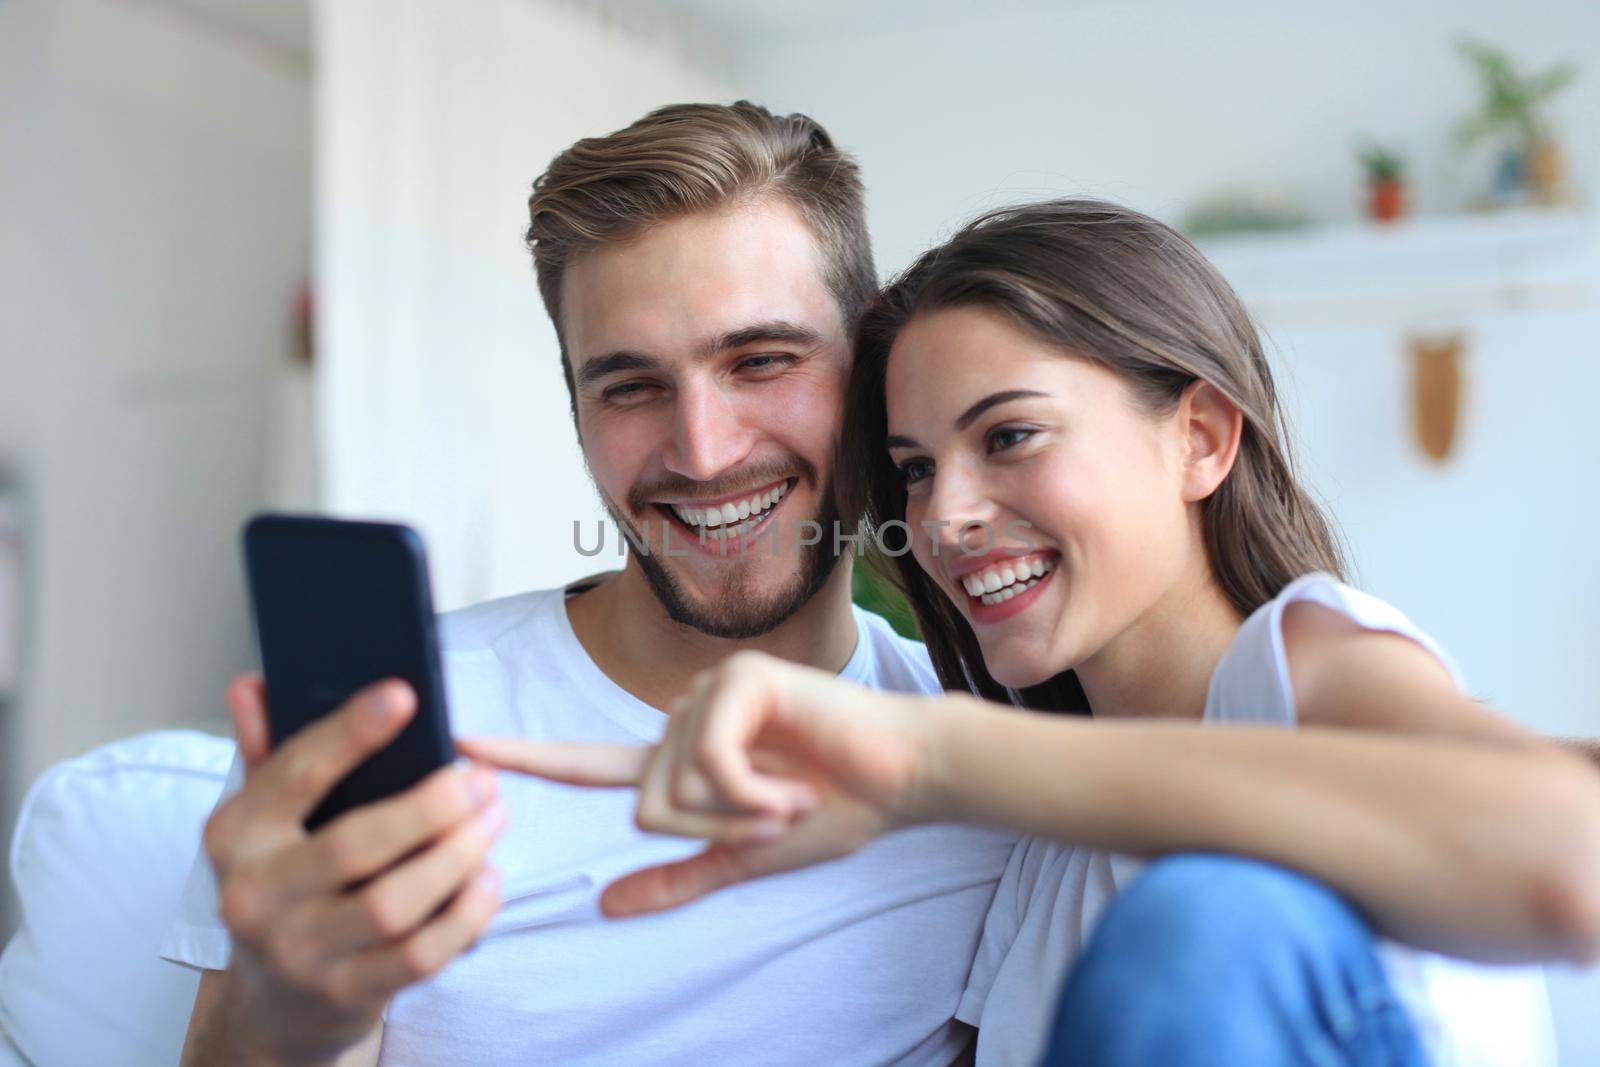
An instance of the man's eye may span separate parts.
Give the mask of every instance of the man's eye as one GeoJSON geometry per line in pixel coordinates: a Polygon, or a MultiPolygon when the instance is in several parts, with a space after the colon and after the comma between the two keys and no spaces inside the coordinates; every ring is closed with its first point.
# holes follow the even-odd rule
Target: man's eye
{"type": "Polygon", "coordinates": [[[654,383],[642,381],[629,381],[608,387],[602,392],[603,399],[609,402],[635,402],[649,395],[656,387],[654,383]]]}
{"type": "Polygon", "coordinates": [[[751,370],[768,370],[775,369],[793,362],[793,357],[785,354],[760,354],[744,360],[739,364],[740,369],[751,370]]]}
{"type": "Polygon", "coordinates": [[[1015,446],[1033,436],[1036,430],[1026,427],[1002,427],[991,432],[987,440],[987,446],[990,453],[1002,451],[1015,446]]]}
{"type": "Polygon", "coordinates": [[[913,459],[902,463],[899,468],[903,484],[909,486],[931,476],[933,471],[933,464],[927,460],[913,459]]]}

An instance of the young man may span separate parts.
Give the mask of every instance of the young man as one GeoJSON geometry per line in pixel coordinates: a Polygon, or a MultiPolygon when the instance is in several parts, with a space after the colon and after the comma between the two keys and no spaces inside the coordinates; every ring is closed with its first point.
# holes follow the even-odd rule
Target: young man
{"type": "MultiPolygon", "coordinates": [[[[697,843],[638,833],[627,793],[579,791],[457,767],[307,835],[299,823],[332,783],[401,728],[413,699],[398,683],[372,687],[331,717],[269,753],[259,680],[243,677],[230,689],[243,787],[219,806],[163,955],[204,969],[184,1063],[702,1063],[950,1063],[969,1045],[971,1030],[953,1019],[1012,839],[995,831],[935,826],[893,836],[841,862],[722,893],[690,909],[613,923],[599,916],[598,891],[619,874],[698,851],[697,843]]],[[[850,603],[851,561],[836,538],[830,478],[854,320],[875,288],[856,166],[814,121],[742,104],[667,107],[610,136],[577,142],[534,185],[529,236],[543,298],[556,326],[583,455],[608,511],[638,545],[621,572],[575,588],[529,593],[455,612],[443,621],[444,655],[456,732],[571,740],[654,741],[694,674],[741,648],[760,649],[867,684],[915,692],[938,688],[924,651],[850,603]]]]}

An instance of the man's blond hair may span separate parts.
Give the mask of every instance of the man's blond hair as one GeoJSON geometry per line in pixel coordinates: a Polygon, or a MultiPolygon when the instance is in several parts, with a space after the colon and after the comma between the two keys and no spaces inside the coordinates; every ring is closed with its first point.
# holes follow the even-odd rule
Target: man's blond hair
{"type": "Polygon", "coordinates": [[[803,114],[778,116],[746,100],[729,105],[683,104],[664,107],[607,136],[582,139],[557,156],[533,185],[526,241],[534,259],[541,296],[560,340],[564,374],[575,409],[575,384],[561,317],[561,288],[566,269],[576,256],[598,247],[628,241],[659,222],[776,195],[792,204],[811,229],[825,262],[825,283],[838,303],[848,331],[876,291],[876,278],[864,216],[862,187],[856,162],[837,147],[822,126],[803,114]]]}

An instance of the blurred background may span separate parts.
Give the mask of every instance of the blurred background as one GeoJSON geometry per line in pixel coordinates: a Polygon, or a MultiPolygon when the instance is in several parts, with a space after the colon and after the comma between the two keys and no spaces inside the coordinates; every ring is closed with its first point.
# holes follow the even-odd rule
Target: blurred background
{"type": "MultiPolygon", "coordinates": [[[[572,523],[601,517],[575,446],[554,343],[521,241],[530,182],[558,150],[671,101],[744,98],[816,117],[862,161],[880,269],[886,276],[976,212],[1018,199],[1085,193],[1128,202],[1192,233],[1239,289],[1267,332],[1308,477],[1342,521],[1363,586],[1401,606],[1456,654],[1481,697],[1547,734],[1600,735],[1592,666],[1600,636],[1600,441],[1593,410],[1600,393],[1600,6],[1589,0],[1349,0],[1337,5],[1281,5],[1258,0],[990,0],[0,0],[0,825],[10,827],[23,788],[48,764],[137,731],[183,725],[224,732],[223,684],[253,659],[236,537],[243,518],[264,506],[413,521],[428,537],[442,609],[570,579],[619,562],[575,552],[572,523]]],[[[1569,1062],[1600,1062],[1593,985],[1569,979],[1562,1041],[1569,1062]]],[[[0,897],[0,937],[16,921],[0,897]]]]}

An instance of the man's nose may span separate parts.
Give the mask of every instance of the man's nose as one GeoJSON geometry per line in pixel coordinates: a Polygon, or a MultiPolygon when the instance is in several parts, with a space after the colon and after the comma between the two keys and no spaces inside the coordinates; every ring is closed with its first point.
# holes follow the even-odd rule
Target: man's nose
{"type": "Polygon", "coordinates": [[[663,455],[663,464],[675,473],[697,481],[708,481],[735,467],[748,456],[754,444],[755,434],[734,405],[711,383],[687,382],[678,388],[672,438],[663,455]]]}

